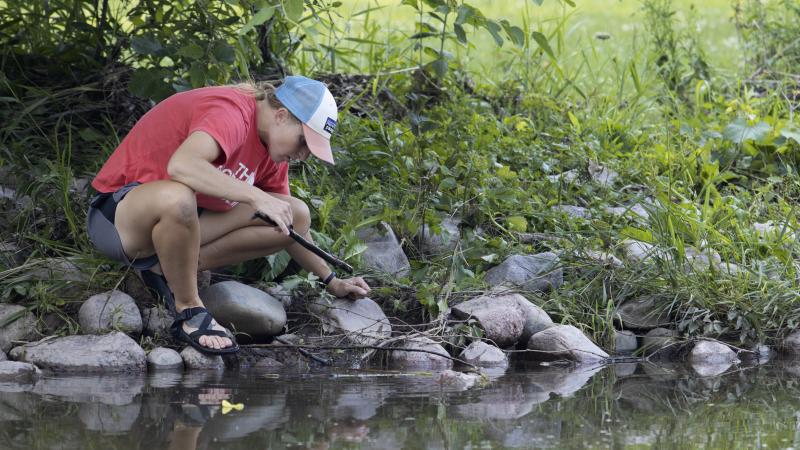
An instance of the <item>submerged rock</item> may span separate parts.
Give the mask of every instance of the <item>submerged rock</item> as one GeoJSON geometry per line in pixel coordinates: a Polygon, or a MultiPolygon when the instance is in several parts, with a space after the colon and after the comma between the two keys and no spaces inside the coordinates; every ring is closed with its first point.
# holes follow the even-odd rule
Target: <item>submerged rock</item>
{"type": "Polygon", "coordinates": [[[559,264],[561,259],[554,253],[548,252],[531,255],[511,255],[499,265],[488,270],[484,278],[485,282],[491,286],[504,285],[516,286],[533,291],[546,291],[560,287],[563,283],[563,272],[559,264]]]}
{"type": "Polygon", "coordinates": [[[273,336],[281,334],[286,323],[287,319],[282,303],[268,294],[258,289],[233,281],[225,281],[212,285],[201,292],[201,297],[206,307],[218,323],[238,333],[243,333],[256,338],[273,336]]]}
{"type": "Polygon", "coordinates": [[[192,347],[186,347],[179,353],[187,369],[218,370],[224,369],[224,361],[220,355],[208,355],[200,352],[192,347]]]}
{"type": "Polygon", "coordinates": [[[358,237],[367,244],[367,248],[362,255],[362,260],[365,267],[375,271],[401,277],[407,276],[410,269],[410,264],[391,227],[386,222],[382,222],[376,227],[359,230],[358,237]]]}
{"type": "Polygon", "coordinates": [[[469,389],[479,383],[481,379],[480,375],[473,373],[464,373],[451,370],[446,370],[439,373],[436,378],[436,382],[444,388],[451,390],[461,391],[469,389]]]}
{"type": "Polygon", "coordinates": [[[146,360],[144,351],[138,344],[122,332],[113,332],[105,335],[79,335],[50,339],[45,339],[12,349],[10,356],[16,360],[32,363],[41,368],[55,371],[76,372],[131,371],[145,371],[146,360]]]}
{"type": "Polygon", "coordinates": [[[357,344],[374,345],[380,341],[391,336],[392,328],[387,318],[379,305],[369,298],[362,298],[357,300],[341,299],[334,299],[329,303],[325,300],[317,300],[308,304],[309,309],[320,316],[323,324],[323,330],[328,333],[337,332],[344,332],[349,340],[357,344]]]}
{"type": "Polygon", "coordinates": [[[35,316],[23,306],[10,304],[0,304],[0,324],[6,324],[0,328],[0,351],[7,352],[14,346],[13,341],[24,341],[33,338],[37,335],[35,327],[36,321],[35,316]],[[5,322],[12,321],[9,323],[5,322]]]}
{"type": "Polygon", "coordinates": [[[669,309],[671,305],[671,301],[664,296],[658,295],[646,295],[633,299],[626,300],[615,308],[614,317],[618,319],[624,328],[631,329],[649,330],[655,328],[672,324],[672,321],[669,316],[669,309]]]}
{"type": "Polygon", "coordinates": [[[32,382],[39,378],[41,374],[40,370],[32,364],[14,361],[2,361],[0,364],[0,382],[32,382]]]}
{"type": "Polygon", "coordinates": [[[141,334],[143,325],[140,312],[133,298],[121,291],[114,290],[92,296],[83,303],[79,311],[79,322],[83,331],[89,334],[98,334],[116,330],[135,335],[141,334]]]}
{"type": "Polygon", "coordinates": [[[497,347],[490,345],[482,341],[474,341],[463,350],[459,357],[462,360],[470,364],[480,367],[500,367],[504,368],[508,366],[508,359],[505,353],[497,347]]]}
{"type": "Polygon", "coordinates": [[[125,405],[110,405],[99,403],[85,403],[81,404],[78,412],[78,416],[80,420],[88,430],[97,431],[109,434],[113,434],[130,432],[140,415],[141,405],[138,401],[125,405]]]}
{"type": "Polygon", "coordinates": [[[444,348],[430,339],[425,337],[415,337],[399,342],[396,347],[413,350],[424,350],[426,352],[401,350],[395,350],[391,351],[389,360],[390,368],[398,370],[446,370],[452,368],[453,362],[444,348]]]}
{"type": "Polygon", "coordinates": [[[605,359],[610,356],[591,341],[578,329],[570,325],[556,325],[533,335],[527,345],[528,349],[536,351],[536,358],[546,360],[567,359],[579,363],[586,363],[597,362],[605,359]]]}
{"type": "Polygon", "coordinates": [[[148,352],[146,358],[148,367],[154,369],[183,369],[183,360],[180,354],[174,350],[163,347],[158,347],[148,352]]]}

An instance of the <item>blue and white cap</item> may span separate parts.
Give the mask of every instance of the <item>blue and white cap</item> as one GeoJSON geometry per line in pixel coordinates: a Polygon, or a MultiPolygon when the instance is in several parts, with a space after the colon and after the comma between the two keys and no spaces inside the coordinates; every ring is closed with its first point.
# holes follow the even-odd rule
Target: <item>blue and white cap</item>
{"type": "Polygon", "coordinates": [[[338,114],[336,102],[324,83],[301,76],[288,76],[276,90],[275,95],[288,110],[303,123],[303,129],[307,145],[311,153],[318,158],[330,164],[334,164],[330,143],[331,136],[337,124],[338,114]]]}

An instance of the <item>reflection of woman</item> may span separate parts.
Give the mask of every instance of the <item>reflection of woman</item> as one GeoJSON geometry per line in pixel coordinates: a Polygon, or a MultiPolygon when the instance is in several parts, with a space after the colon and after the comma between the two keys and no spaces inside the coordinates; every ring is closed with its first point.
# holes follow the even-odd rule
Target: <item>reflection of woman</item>
{"type": "Polygon", "coordinates": [[[92,185],[100,194],[91,200],[88,223],[89,235],[95,246],[105,254],[139,269],[146,284],[157,291],[178,314],[172,327],[175,338],[208,353],[226,353],[239,350],[231,333],[213,320],[197,294],[196,271],[234,263],[274,253],[284,249],[305,269],[317,275],[335,296],[356,298],[366,296],[370,288],[361,278],[339,279],[321,259],[288,238],[289,226],[309,240],[310,211],[303,202],[289,195],[287,163],[292,160],[304,160],[311,154],[326,162],[333,163],[329,140],[337,119],[336,103],[324,84],[304,77],[287,77],[280,87],[248,85],[197,89],[175,95],[163,101],[142,117],[100,170],[92,185]],[[270,227],[253,218],[256,211],[274,220],[278,227],[270,227]]]}

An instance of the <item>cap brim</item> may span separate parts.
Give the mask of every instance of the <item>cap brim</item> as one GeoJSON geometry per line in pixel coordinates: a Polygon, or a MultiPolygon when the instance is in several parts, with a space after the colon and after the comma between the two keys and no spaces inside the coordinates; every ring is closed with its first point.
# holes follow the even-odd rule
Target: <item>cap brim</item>
{"type": "Polygon", "coordinates": [[[329,139],[327,139],[303,123],[303,129],[306,143],[311,153],[316,157],[332,165],[335,164],[332,153],[329,139]]]}

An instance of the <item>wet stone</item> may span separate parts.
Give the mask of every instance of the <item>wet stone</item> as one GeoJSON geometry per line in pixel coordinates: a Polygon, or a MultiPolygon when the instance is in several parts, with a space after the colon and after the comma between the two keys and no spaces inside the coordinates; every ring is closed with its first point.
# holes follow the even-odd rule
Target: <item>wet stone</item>
{"type": "Polygon", "coordinates": [[[224,361],[220,355],[208,355],[200,352],[192,347],[186,347],[179,353],[187,369],[214,370],[220,370],[224,369],[224,361]]]}
{"type": "Polygon", "coordinates": [[[237,332],[244,333],[255,338],[275,336],[282,332],[287,320],[286,313],[281,302],[265,292],[235,281],[217,283],[202,291],[200,295],[206,307],[219,324],[237,332]]]}
{"type": "Polygon", "coordinates": [[[689,361],[693,364],[730,364],[739,362],[736,352],[726,345],[719,342],[706,340],[701,340],[695,344],[689,354],[689,361]]]}
{"type": "Polygon", "coordinates": [[[0,364],[0,382],[32,382],[39,378],[41,373],[37,367],[32,364],[14,361],[2,361],[0,364]]]}
{"type": "Polygon", "coordinates": [[[436,382],[445,389],[459,391],[470,389],[480,382],[480,375],[472,373],[464,373],[451,370],[446,370],[439,373],[436,377],[436,382]]]}
{"type": "Polygon", "coordinates": [[[163,347],[158,347],[147,353],[147,364],[150,369],[183,369],[183,360],[180,354],[174,350],[163,347]]]}
{"type": "Polygon", "coordinates": [[[459,358],[470,364],[481,367],[508,367],[508,359],[505,353],[497,347],[490,345],[482,341],[474,341],[462,351],[459,358]]]}
{"type": "Polygon", "coordinates": [[[142,318],[138,308],[133,298],[121,291],[114,290],[92,296],[83,303],[79,311],[79,322],[83,331],[89,334],[98,334],[116,330],[135,335],[141,334],[142,328],[142,318]]]}
{"type": "Polygon", "coordinates": [[[396,347],[415,350],[425,350],[425,352],[416,351],[396,350],[391,351],[389,364],[392,369],[401,370],[446,370],[452,368],[453,363],[445,349],[440,345],[429,339],[424,337],[418,337],[400,342],[396,347]]]}
{"type": "Polygon", "coordinates": [[[112,332],[105,335],[81,335],[69,336],[51,339],[45,339],[12,349],[10,356],[16,360],[32,363],[41,368],[55,371],[76,372],[135,371],[145,371],[146,361],[144,350],[133,340],[122,332],[112,332]]]}
{"type": "Polygon", "coordinates": [[[576,327],[569,325],[556,325],[532,336],[527,345],[528,349],[535,350],[537,359],[549,360],[560,359],[565,359],[580,363],[588,363],[602,361],[610,356],[591,341],[576,327]]]}
{"type": "Polygon", "coordinates": [[[505,285],[516,286],[533,291],[546,291],[560,287],[563,283],[563,271],[559,265],[560,261],[557,255],[551,251],[532,255],[511,255],[499,265],[488,270],[484,279],[489,286],[505,285]]]}
{"type": "Polygon", "coordinates": [[[615,351],[620,354],[630,354],[634,352],[638,347],[637,337],[632,331],[626,330],[616,330],[614,334],[615,342],[615,351]]]}
{"type": "Polygon", "coordinates": [[[36,323],[35,316],[23,306],[10,304],[0,304],[0,323],[5,323],[15,317],[16,319],[0,328],[0,351],[7,352],[11,349],[14,341],[26,341],[33,338],[37,335],[35,327],[36,323]]]}

